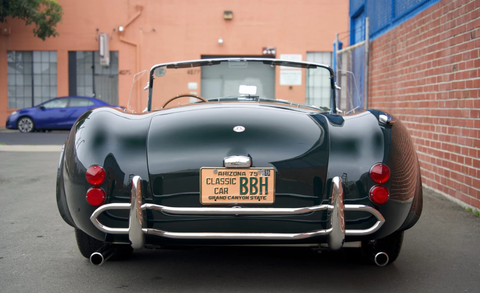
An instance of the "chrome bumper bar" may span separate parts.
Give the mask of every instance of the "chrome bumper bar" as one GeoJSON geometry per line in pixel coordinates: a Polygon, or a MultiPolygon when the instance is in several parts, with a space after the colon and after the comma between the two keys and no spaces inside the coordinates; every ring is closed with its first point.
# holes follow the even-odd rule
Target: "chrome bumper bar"
{"type": "Polygon", "coordinates": [[[132,182],[131,203],[115,203],[103,205],[94,211],[90,219],[97,228],[103,232],[111,234],[128,234],[133,248],[136,249],[145,247],[145,234],[155,235],[175,239],[238,239],[261,240],[296,240],[328,235],[328,244],[330,249],[337,250],[343,246],[345,235],[354,236],[366,235],[374,233],[382,226],[385,221],[384,217],[374,208],[364,205],[358,205],[350,204],[344,205],[342,183],[340,177],[333,177],[332,182],[331,204],[297,208],[277,208],[211,207],[173,207],[143,203],[141,180],[140,176],[134,176],[132,182]],[[154,210],[171,214],[193,215],[197,214],[208,215],[298,215],[327,210],[331,212],[330,223],[330,228],[326,229],[302,233],[234,233],[212,232],[172,232],[149,228],[145,228],[144,215],[144,210],[154,210]],[[358,211],[367,212],[376,217],[377,221],[371,228],[361,230],[345,229],[345,211],[358,211]],[[116,228],[108,227],[99,222],[98,216],[108,210],[122,210],[130,210],[129,228],[116,228]]]}

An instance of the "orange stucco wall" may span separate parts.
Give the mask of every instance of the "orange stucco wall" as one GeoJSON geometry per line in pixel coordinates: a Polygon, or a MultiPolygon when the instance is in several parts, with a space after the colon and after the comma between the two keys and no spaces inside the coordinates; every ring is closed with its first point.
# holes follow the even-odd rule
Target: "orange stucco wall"
{"type": "MultiPolygon", "coordinates": [[[[7,64],[7,51],[37,51],[48,50],[57,51],[58,67],[57,92],[59,96],[68,95],[68,51],[98,51],[97,31],[111,34],[110,51],[119,51],[119,104],[126,106],[130,90],[131,81],[134,73],[158,63],[191,59],[199,59],[205,55],[230,56],[250,55],[261,56],[263,47],[275,47],[277,59],[282,54],[302,54],[304,61],[308,52],[331,51],[336,32],[348,31],[348,0],[176,0],[58,0],[64,10],[63,21],[56,26],[60,36],[43,41],[34,37],[32,32],[33,26],[26,26],[24,22],[16,19],[9,19],[8,23],[0,24],[0,28],[9,28],[11,33],[7,35],[0,35],[0,127],[5,125],[6,118],[14,109],[8,109],[7,64]],[[233,11],[233,20],[225,20],[223,14],[225,10],[233,11]],[[124,26],[125,30],[121,35],[118,31],[118,26],[124,26]],[[218,43],[219,38],[223,39],[223,45],[218,43]]],[[[305,100],[305,82],[300,86],[280,86],[277,69],[276,95],[295,94],[298,103],[305,100]]],[[[138,87],[133,94],[142,95],[138,87]]]]}

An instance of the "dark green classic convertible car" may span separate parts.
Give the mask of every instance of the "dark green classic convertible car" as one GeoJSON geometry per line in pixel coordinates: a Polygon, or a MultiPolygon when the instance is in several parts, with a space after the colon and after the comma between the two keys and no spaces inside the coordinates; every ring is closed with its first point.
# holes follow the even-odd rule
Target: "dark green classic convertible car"
{"type": "Polygon", "coordinates": [[[360,252],[381,267],[394,262],[400,253],[404,232],[418,222],[422,209],[422,187],[419,165],[414,148],[406,127],[393,116],[379,110],[364,110],[342,115],[337,107],[333,69],[321,64],[262,58],[223,58],[166,63],[153,66],[146,77],[148,98],[133,97],[142,89],[134,83],[127,111],[104,107],[88,111],[73,126],[60,157],[57,181],[57,197],[58,209],[65,222],[74,227],[80,253],[98,266],[111,257],[119,259],[128,257],[134,249],[219,245],[307,246],[319,249],[339,250],[345,248],[360,252]],[[300,100],[294,89],[277,85],[299,82],[307,75],[324,77],[324,105],[308,106],[284,100],[300,100]],[[274,73],[271,84],[264,83],[265,72],[274,73]]]}

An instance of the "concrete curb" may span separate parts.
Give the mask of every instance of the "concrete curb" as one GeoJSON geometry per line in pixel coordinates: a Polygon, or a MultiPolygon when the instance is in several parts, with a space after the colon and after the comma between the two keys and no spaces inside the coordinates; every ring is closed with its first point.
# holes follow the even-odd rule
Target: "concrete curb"
{"type": "Polygon", "coordinates": [[[0,145],[0,151],[9,152],[60,152],[62,148],[62,145],[0,145]]]}

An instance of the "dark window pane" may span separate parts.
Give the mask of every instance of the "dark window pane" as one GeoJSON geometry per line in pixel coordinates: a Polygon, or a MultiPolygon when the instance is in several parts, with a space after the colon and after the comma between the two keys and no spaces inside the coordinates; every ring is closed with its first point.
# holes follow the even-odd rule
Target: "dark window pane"
{"type": "Polygon", "coordinates": [[[7,51],[7,62],[10,62],[8,63],[13,62],[11,63],[15,62],[15,53],[17,52],[13,51],[7,51]]]}
{"type": "Polygon", "coordinates": [[[100,63],[100,56],[98,51],[97,50],[94,54],[94,61],[95,65],[99,65],[100,63]]]}
{"type": "Polygon", "coordinates": [[[24,96],[30,98],[32,97],[32,86],[25,86],[24,89],[24,96]]]}
{"type": "Polygon", "coordinates": [[[51,73],[49,71],[49,63],[41,63],[41,70],[42,74],[47,74],[51,73]]]}
{"type": "Polygon", "coordinates": [[[23,97],[23,86],[18,86],[17,84],[16,89],[16,97],[23,97]]]}
{"type": "Polygon", "coordinates": [[[33,66],[33,64],[31,63],[26,63],[28,62],[24,63],[24,71],[22,71],[26,74],[32,74],[33,66]]]}
{"type": "Polygon", "coordinates": [[[85,86],[85,76],[83,75],[79,75],[77,72],[77,85],[78,87],[82,87],[85,86]]]}
{"type": "Polygon", "coordinates": [[[26,107],[24,102],[24,98],[22,97],[17,97],[16,100],[16,107],[19,108],[24,108],[26,107]]]}
{"type": "Polygon", "coordinates": [[[42,103],[42,101],[41,97],[35,97],[34,100],[34,105],[38,105],[38,104],[42,103]]]}
{"type": "Polygon", "coordinates": [[[57,87],[55,86],[50,86],[50,98],[54,98],[57,97],[57,87]]]}
{"type": "Polygon", "coordinates": [[[52,63],[52,61],[49,65],[50,69],[50,73],[53,74],[57,74],[57,63],[52,63]]]}
{"type": "Polygon", "coordinates": [[[35,97],[42,97],[41,86],[34,86],[34,92],[33,90],[34,96],[35,97]]]}
{"type": "Polygon", "coordinates": [[[15,65],[17,74],[21,74],[24,73],[24,64],[22,63],[16,63],[15,65]]]}
{"type": "Polygon", "coordinates": [[[15,75],[8,75],[8,85],[11,86],[15,85],[16,77],[15,75]]]}
{"type": "Polygon", "coordinates": [[[16,95],[16,87],[14,86],[9,86],[8,89],[8,93],[9,103],[11,99],[11,101],[14,101],[14,99],[16,95]]]}
{"type": "Polygon", "coordinates": [[[56,74],[52,74],[51,76],[50,74],[50,86],[57,86],[57,76],[56,74]]]}
{"type": "Polygon", "coordinates": [[[44,86],[50,85],[50,76],[45,74],[44,73],[41,77],[41,85],[44,86]]]}
{"type": "Polygon", "coordinates": [[[33,83],[35,85],[41,85],[42,79],[42,75],[38,74],[34,74],[33,83]]]}
{"type": "Polygon", "coordinates": [[[30,74],[25,74],[24,77],[24,85],[29,86],[33,85],[32,84],[32,75],[30,74]]]}
{"type": "Polygon", "coordinates": [[[18,74],[14,77],[16,77],[16,82],[15,80],[16,85],[21,86],[25,85],[24,84],[24,76],[19,74],[18,74]]]}
{"type": "Polygon", "coordinates": [[[76,66],[77,72],[77,76],[79,75],[83,75],[85,72],[84,65],[82,64],[77,63],[77,68],[76,66]]]}
{"type": "Polygon", "coordinates": [[[111,51],[110,53],[111,63],[114,64],[118,64],[118,51],[111,51]]]}
{"type": "Polygon", "coordinates": [[[36,74],[41,74],[42,72],[42,70],[41,63],[33,63],[33,73],[36,74]]]}
{"type": "Polygon", "coordinates": [[[42,62],[49,62],[49,58],[50,52],[48,51],[42,51],[41,54],[42,52],[42,56],[41,58],[42,62]]]}
{"type": "Polygon", "coordinates": [[[30,63],[30,65],[33,61],[33,52],[23,52],[24,60],[25,63],[30,63]]]}
{"type": "Polygon", "coordinates": [[[16,108],[15,101],[16,100],[10,99],[8,101],[8,108],[13,109],[11,108],[16,108]]]}
{"type": "Polygon", "coordinates": [[[50,90],[49,86],[42,86],[42,97],[50,97],[50,90]]]}
{"type": "Polygon", "coordinates": [[[89,74],[91,75],[85,75],[85,85],[88,86],[92,86],[93,84],[93,75],[89,74]]]}
{"type": "Polygon", "coordinates": [[[57,62],[57,52],[53,51],[50,51],[49,62],[57,62]]]}
{"type": "Polygon", "coordinates": [[[23,56],[22,52],[15,52],[15,62],[23,62],[23,56]]]}
{"type": "Polygon", "coordinates": [[[38,62],[39,64],[41,61],[41,52],[39,51],[34,51],[33,54],[33,62],[36,63],[38,62]]]}
{"type": "Polygon", "coordinates": [[[97,75],[102,74],[102,67],[104,66],[100,66],[102,65],[96,63],[95,66],[94,74],[95,73],[97,75]]]}

